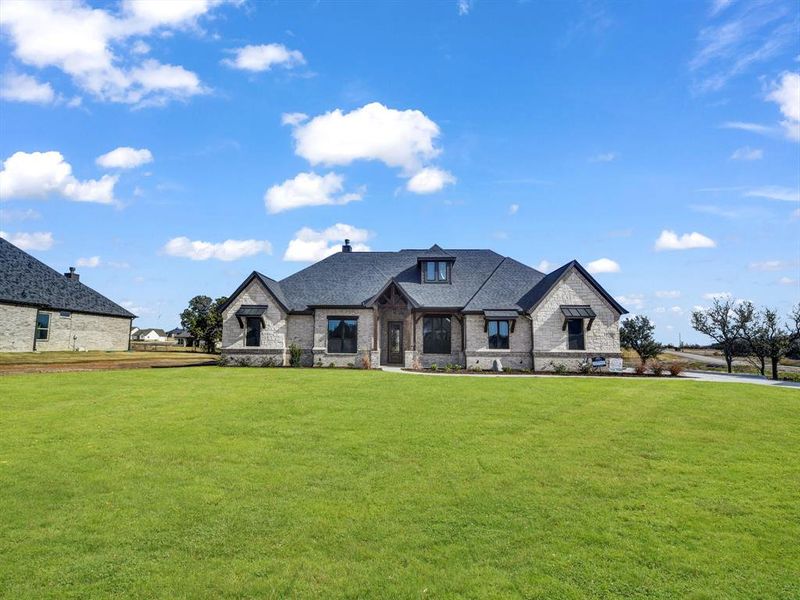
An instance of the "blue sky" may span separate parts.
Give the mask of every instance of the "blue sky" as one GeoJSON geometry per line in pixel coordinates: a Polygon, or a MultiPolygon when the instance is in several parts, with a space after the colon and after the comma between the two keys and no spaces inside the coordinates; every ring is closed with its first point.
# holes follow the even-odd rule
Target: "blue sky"
{"type": "Polygon", "coordinates": [[[689,311],[721,293],[786,310],[800,298],[800,12],[796,2],[466,2],[213,2],[17,3],[5,0],[0,15],[0,199],[1,234],[58,270],[76,264],[84,282],[140,314],[137,325],[173,327],[190,296],[229,294],[254,268],[278,280],[339,247],[346,234],[360,248],[383,250],[429,246],[490,248],[546,271],[576,257],[632,312],[651,316],[663,341],[701,340],[689,327],[689,311]]]}

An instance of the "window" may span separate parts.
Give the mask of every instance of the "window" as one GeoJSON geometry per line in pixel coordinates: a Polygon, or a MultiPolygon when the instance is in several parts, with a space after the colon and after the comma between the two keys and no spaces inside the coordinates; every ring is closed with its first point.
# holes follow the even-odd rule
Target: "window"
{"type": "Polygon", "coordinates": [[[261,318],[259,317],[246,317],[246,337],[245,346],[260,346],[261,318]]]}
{"type": "Polygon", "coordinates": [[[509,349],[509,329],[510,331],[509,321],[505,320],[493,320],[487,322],[488,338],[488,344],[490,349],[509,349]]]}
{"type": "Polygon", "coordinates": [[[450,354],[451,350],[451,317],[441,316],[435,317],[425,317],[423,320],[423,352],[433,354],[450,354]]]}
{"type": "Polygon", "coordinates": [[[583,323],[583,319],[567,319],[568,339],[568,349],[573,350],[584,350],[585,348],[583,323]]]}
{"type": "Polygon", "coordinates": [[[428,283],[447,283],[449,280],[449,263],[446,261],[427,261],[423,263],[424,281],[428,283]]]}
{"type": "Polygon", "coordinates": [[[442,262],[438,262],[438,281],[442,282],[446,282],[448,279],[448,263],[444,261],[440,261],[442,262]]]}
{"type": "Polygon", "coordinates": [[[425,280],[429,282],[436,281],[436,262],[430,261],[425,263],[425,280]]]}
{"type": "Polygon", "coordinates": [[[357,319],[337,317],[330,317],[328,320],[328,353],[357,353],[357,319]]]}
{"type": "Polygon", "coordinates": [[[49,336],[49,328],[50,314],[46,313],[38,312],[36,320],[36,332],[35,334],[36,340],[48,340],[49,336]]]}

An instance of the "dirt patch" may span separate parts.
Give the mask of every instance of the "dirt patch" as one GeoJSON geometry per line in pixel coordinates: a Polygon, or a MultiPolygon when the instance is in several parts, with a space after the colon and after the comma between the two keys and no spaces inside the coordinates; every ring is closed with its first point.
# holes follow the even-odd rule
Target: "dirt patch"
{"type": "Polygon", "coordinates": [[[115,361],[111,360],[91,361],[76,363],[23,364],[14,364],[0,365],[0,375],[31,373],[71,372],[152,368],[172,368],[211,365],[217,364],[206,357],[198,357],[194,360],[189,360],[184,358],[175,360],[156,359],[128,360],[115,361]]]}

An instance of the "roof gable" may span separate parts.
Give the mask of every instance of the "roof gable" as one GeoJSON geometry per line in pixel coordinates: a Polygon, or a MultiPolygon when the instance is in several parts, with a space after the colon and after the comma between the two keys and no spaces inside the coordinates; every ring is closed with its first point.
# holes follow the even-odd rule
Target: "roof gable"
{"type": "Polygon", "coordinates": [[[591,275],[577,260],[572,260],[544,277],[526,296],[524,300],[528,306],[526,310],[531,313],[551,290],[573,270],[577,271],[609,304],[609,305],[621,315],[629,312],[617,302],[591,275]]]}

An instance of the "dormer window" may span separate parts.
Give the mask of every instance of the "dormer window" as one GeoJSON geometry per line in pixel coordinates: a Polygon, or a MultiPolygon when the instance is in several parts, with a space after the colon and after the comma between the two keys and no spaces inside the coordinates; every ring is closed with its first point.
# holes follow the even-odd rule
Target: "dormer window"
{"type": "Polygon", "coordinates": [[[424,261],[422,264],[423,279],[425,283],[446,283],[450,281],[450,263],[447,261],[424,261]]]}

